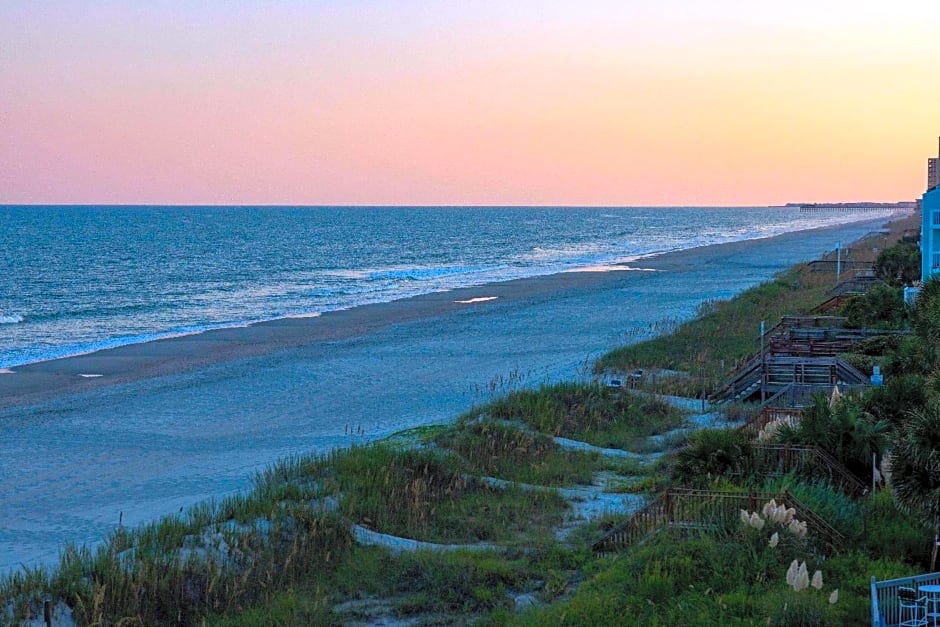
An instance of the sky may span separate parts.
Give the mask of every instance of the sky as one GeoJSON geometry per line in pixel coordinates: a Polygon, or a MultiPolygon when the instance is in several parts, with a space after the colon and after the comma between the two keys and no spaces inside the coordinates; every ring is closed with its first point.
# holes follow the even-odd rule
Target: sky
{"type": "Polygon", "coordinates": [[[403,205],[763,205],[802,201],[896,200],[917,198],[926,186],[926,158],[937,155],[940,132],[940,3],[935,0],[818,0],[494,1],[217,1],[211,0],[85,1],[4,0],[0,5],[0,203],[403,205]]]}

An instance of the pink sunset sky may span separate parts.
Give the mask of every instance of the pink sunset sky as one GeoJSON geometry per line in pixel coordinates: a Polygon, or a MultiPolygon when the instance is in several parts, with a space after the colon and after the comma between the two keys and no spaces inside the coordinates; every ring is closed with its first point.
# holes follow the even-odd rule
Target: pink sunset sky
{"type": "Polygon", "coordinates": [[[44,1],[4,1],[0,7],[0,195],[2,203],[740,205],[816,201],[913,199],[925,188],[925,159],[936,154],[940,123],[940,2],[695,0],[382,2],[44,1]]]}

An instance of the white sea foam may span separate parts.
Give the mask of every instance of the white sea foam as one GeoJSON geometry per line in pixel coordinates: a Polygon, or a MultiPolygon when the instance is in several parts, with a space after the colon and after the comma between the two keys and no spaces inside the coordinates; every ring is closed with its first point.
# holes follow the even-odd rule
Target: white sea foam
{"type": "Polygon", "coordinates": [[[0,315],[0,324],[16,324],[24,322],[24,316],[17,314],[13,314],[11,315],[0,315]]]}
{"type": "Polygon", "coordinates": [[[399,280],[403,279],[417,281],[425,281],[455,276],[479,274],[501,269],[497,267],[475,266],[443,266],[437,267],[426,266],[422,267],[391,267],[369,271],[369,279],[380,280],[386,279],[399,280]]]}
{"type": "Polygon", "coordinates": [[[14,371],[8,368],[0,368],[0,374],[14,374],[14,371]]]}
{"type": "Polygon", "coordinates": [[[597,243],[579,243],[555,247],[549,247],[535,246],[526,254],[520,255],[520,260],[531,263],[562,262],[568,260],[594,256],[603,252],[603,246],[597,243]]]}
{"type": "Polygon", "coordinates": [[[105,375],[94,373],[83,373],[78,375],[81,377],[84,378],[95,378],[102,377],[105,375]]]}
{"type": "Polygon", "coordinates": [[[651,268],[644,268],[621,265],[595,265],[591,266],[578,267],[565,270],[562,272],[569,273],[587,272],[600,273],[626,271],[645,272],[657,272],[658,270],[651,268]]]}
{"type": "Polygon", "coordinates": [[[296,319],[316,318],[322,316],[321,312],[315,312],[299,313],[286,316],[285,318],[296,319]]]}
{"type": "Polygon", "coordinates": [[[478,297],[465,300],[457,300],[453,302],[463,304],[471,304],[490,301],[498,299],[498,296],[488,296],[486,297],[478,297]]]}

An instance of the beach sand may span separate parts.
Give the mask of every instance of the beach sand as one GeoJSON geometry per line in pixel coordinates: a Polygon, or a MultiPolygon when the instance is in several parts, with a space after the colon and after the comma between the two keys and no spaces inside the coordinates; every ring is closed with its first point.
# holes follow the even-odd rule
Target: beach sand
{"type": "Polygon", "coordinates": [[[658,272],[573,272],[438,293],[306,318],[287,319],[116,348],[90,354],[13,368],[13,373],[0,375],[0,570],[53,560],[64,541],[96,543],[117,525],[120,515],[128,526],[148,521],[208,497],[217,497],[247,487],[250,473],[287,455],[325,450],[385,436],[408,427],[449,421],[517,377],[528,385],[574,377],[589,371],[590,359],[641,334],[659,320],[690,318],[702,300],[729,297],[800,260],[807,260],[880,226],[878,221],[670,253],[632,262],[628,265],[658,272]]]}

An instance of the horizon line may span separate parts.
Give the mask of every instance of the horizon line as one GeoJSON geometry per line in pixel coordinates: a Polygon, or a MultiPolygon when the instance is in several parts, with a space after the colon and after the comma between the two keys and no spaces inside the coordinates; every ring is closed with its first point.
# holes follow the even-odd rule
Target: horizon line
{"type": "Polygon", "coordinates": [[[690,204],[686,205],[670,204],[626,204],[622,205],[608,204],[527,204],[523,203],[487,204],[360,204],[338,203],[316,204],[252,203],[92,203],[85,202],[77,203],[0,203],[4,207],[113,207],[136,208],[190,208],[194,207],[219,208],[253,207],[262,208],[494,208],[548,208],[573,209],[664,208],[776,208],[797,207],[803,205],[831,205],[865,203],[880,205],[898,205],[916,202],[917,198],[908,200],[882,201],[866,200],[834,201],[793,201],[781,204],[690,204]]]}

